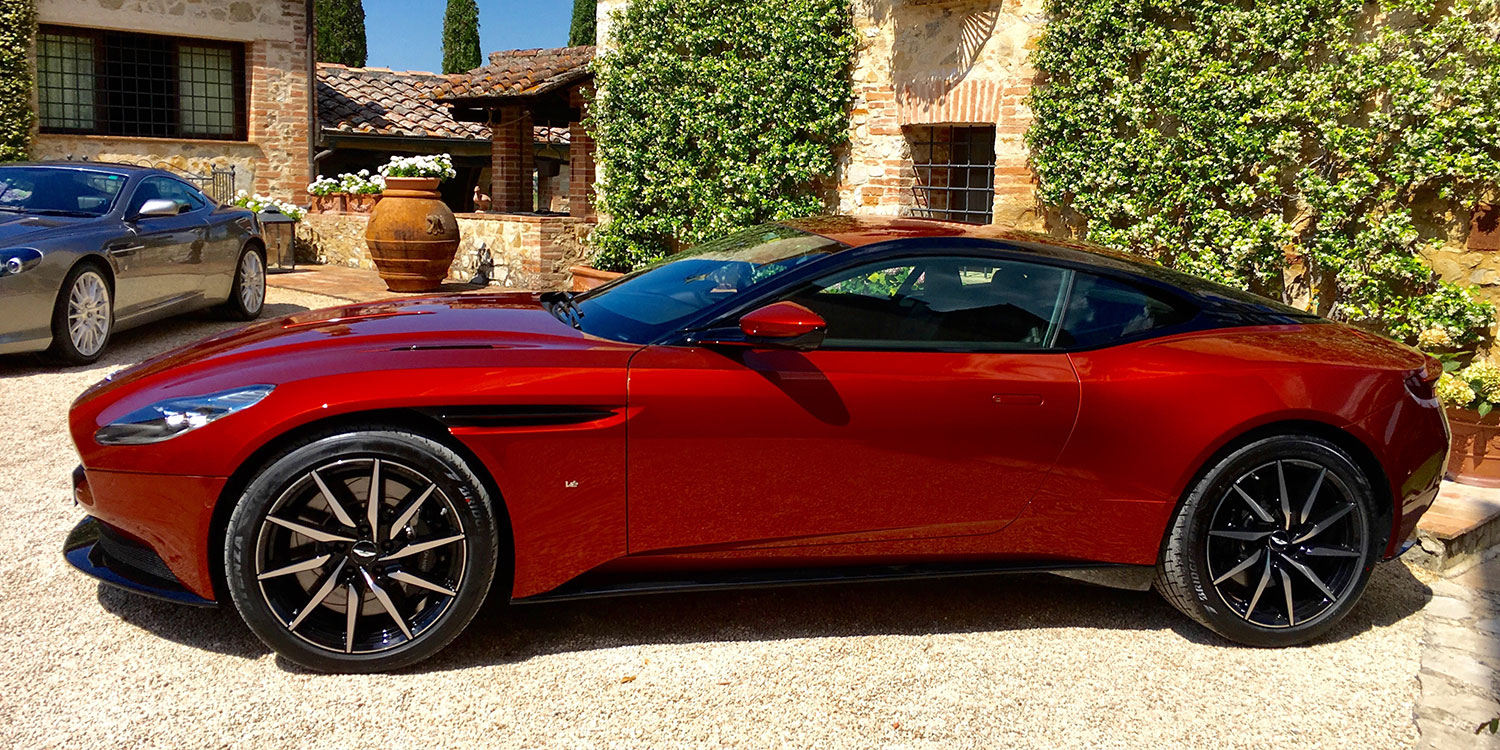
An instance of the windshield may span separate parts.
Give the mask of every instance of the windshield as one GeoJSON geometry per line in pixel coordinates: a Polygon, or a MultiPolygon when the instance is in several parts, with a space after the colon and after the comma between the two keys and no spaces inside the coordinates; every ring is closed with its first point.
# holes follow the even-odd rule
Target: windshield
{"type": "Polygon", "coordinates": [[[575,299],[576,319],[558,304],[553,313],[593,335],[634,343],[647,343],[675,329],[715,305],[732,298],[785,271],[826,256],[846,246],[836,241],[781,225],[767,223],[682,252],[669,259],[637,271],[575,299]]]}
{"type": "Polygon", "coordinates": [[[68,168],[18,167],[0,167],[0,211],[39,215],[95,217],[108,213],[127,180],[124,175],[108,172],[68,168]]]}

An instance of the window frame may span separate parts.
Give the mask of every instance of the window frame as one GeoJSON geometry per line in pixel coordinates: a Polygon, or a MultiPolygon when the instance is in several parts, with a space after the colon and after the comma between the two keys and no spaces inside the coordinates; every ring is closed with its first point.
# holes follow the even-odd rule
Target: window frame
{"type": "Polygon", "coordinates": [[[996,152],[998,133],[997,126],[991,123],[912,124],[905,128],[905,136],[912,155],[914,205],[911,214],[917,217],[979,225],[994,224],[996,152]],[[988,139],[989,162],[974,162],[975,144],[988,139]],[[984,211],[970,210],[968,199],[971,194],[985,194],[984,211]],[[970,157],[962,162],[953,158],[955,144],[962,142],[970,157]],[[937,209],[932,207],[933,197],[939,194],[946,197],[947,208],[937,209]],[[933,174],[941,170],[946,174],[945,185],[933,186],[933,174]],[[940,162],[934,157],[940,146],[948,149],[949,158],[940,162]],[[964,185],[959,187],[953,185],[955,174],[964,174],[964,185]],[[963,208],[954,209],[952,205],[956,196],[963,196],[963,208]],[[983,186],[973,186],[975,174],[983,175],[983,186]],[[917,158],[921,148],[926,148],[928,158],[924,161],[917,158]],[[948,141],[938,141],[937,133],[947,131],[948,141]],[[962,141],[955,139],[960,130],[964,136],[962,141]],[[919,133],[926,133],[926,138],[918,138],[919,133]]]}
{"type": "MultiPolygon", "coordinates": [[[[87,28],[42,23],[37,29],[37,38],[47,34],[91,41],[93,48],[93,79],[92,102],[95,122],[92,128],[63,127],[46,125],[38,111],[39,132],[44,134],[81,135],[160,140],[200,140],[234,142],[247,142],[249,137],[248,112],[247,49],[245,43],[221,40],[181,37],[135,31],[87,28]],[[175,116],[170,125],[171,132],[164,135],[117,132],[124,128],[108,119],[107,91],[102,83],[107,80],[105,47],[107,38],[113,36],[134,40],[149,39],[167,42],[171,61],[167,65],[172,75],[163,81],[169,88],[170,110],[175,116]],[[231,132],[223,135],[184,132],[181,87],[180,51],[182,47],[224,49],[230,52],[234,111],[231,132]]],[[[37,93],[39,111],[42,85],[40,70],[41,54],[37,50],[37,93]]]]}

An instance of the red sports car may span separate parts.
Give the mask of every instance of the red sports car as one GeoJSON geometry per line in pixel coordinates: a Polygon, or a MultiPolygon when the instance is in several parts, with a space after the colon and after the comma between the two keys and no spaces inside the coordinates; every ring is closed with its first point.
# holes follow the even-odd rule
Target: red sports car
{"type": "Polygon", "coordinates": [[[67,559],[89,574],[144,593],[199,605],[230,601],[266,644],[293,661],[319,670],[375,671],[409,665],[443,648],[472,620],[494,584],[515,603],[708,587],[1054,569],[1157,590],[1189,616],[1235,642],[1267,646],[1303,642],[1325,632],[1355,605],[1376,562],[1396,555],[1439,488],[1449,436],[1433,387],[1441,366],[1408,346],[1112,252],[1021,233],[920,220],[827,218],[762,226],[691,250],[593,291],[425,297],[315,311],[255,324],[148,361],[87,390],[71,410],[71,429],[84,464],[75,474],[75,496],[89,516],[68,538],[67,559]]]}

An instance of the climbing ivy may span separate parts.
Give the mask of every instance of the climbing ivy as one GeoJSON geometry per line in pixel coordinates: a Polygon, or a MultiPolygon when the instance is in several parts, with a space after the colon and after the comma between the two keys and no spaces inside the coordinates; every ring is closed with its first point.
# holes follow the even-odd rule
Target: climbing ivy
{"type": "Polygon", "coordinates": [[[35,34],[35,19],[34,6],[31,0],[0,1],[0,162],[24,160],[28,156],[34,120],[32,108],[32,76],[28,55],[35,34]]]}
{"type": "Polygon", "coordinates": [[[595,234],[597,267],[625,271],[659,258],[672,250],[765,221],[824,212],[827,187],[836,170],[836,150],[847,141],[852,92],[847,75],[857,41],[847,0],[636,0],[614,18],[612,30],[617,47],[596,62],[600,92],[590,117],[602,172],[601,209],[609,218],[595,234]]]}
{"type": "Polygon", "coordinates": [[[1301,258],[1309,293],[1318,311],[1413,342],[1425,330],[1429,338],[1469,346],[1493,322],[1493,308],[1458,286],[1438,280],[1423,261],[1478,201],[1495,198],[1500,175],[1500,13],[1492,0],[1047,0],[1050,20],[1033,59],[1047,80],[1032,93],[1035,121],[1028,135],[1043,200],[1095,242],[1156,256],[1162,263],[1223,282],[1280,297],[1289,258],[1301,258]]]}

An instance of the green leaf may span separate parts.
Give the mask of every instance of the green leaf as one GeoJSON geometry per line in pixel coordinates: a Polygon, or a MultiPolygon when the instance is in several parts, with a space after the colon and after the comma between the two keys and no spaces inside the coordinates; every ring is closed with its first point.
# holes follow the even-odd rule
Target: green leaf
{"type": "Polygon", "coordinates": [[[1483,417],[1492,411],[1493,405],[1487,401],[1480,401],[1476,410],[1479,416],[1483,417]]]}

